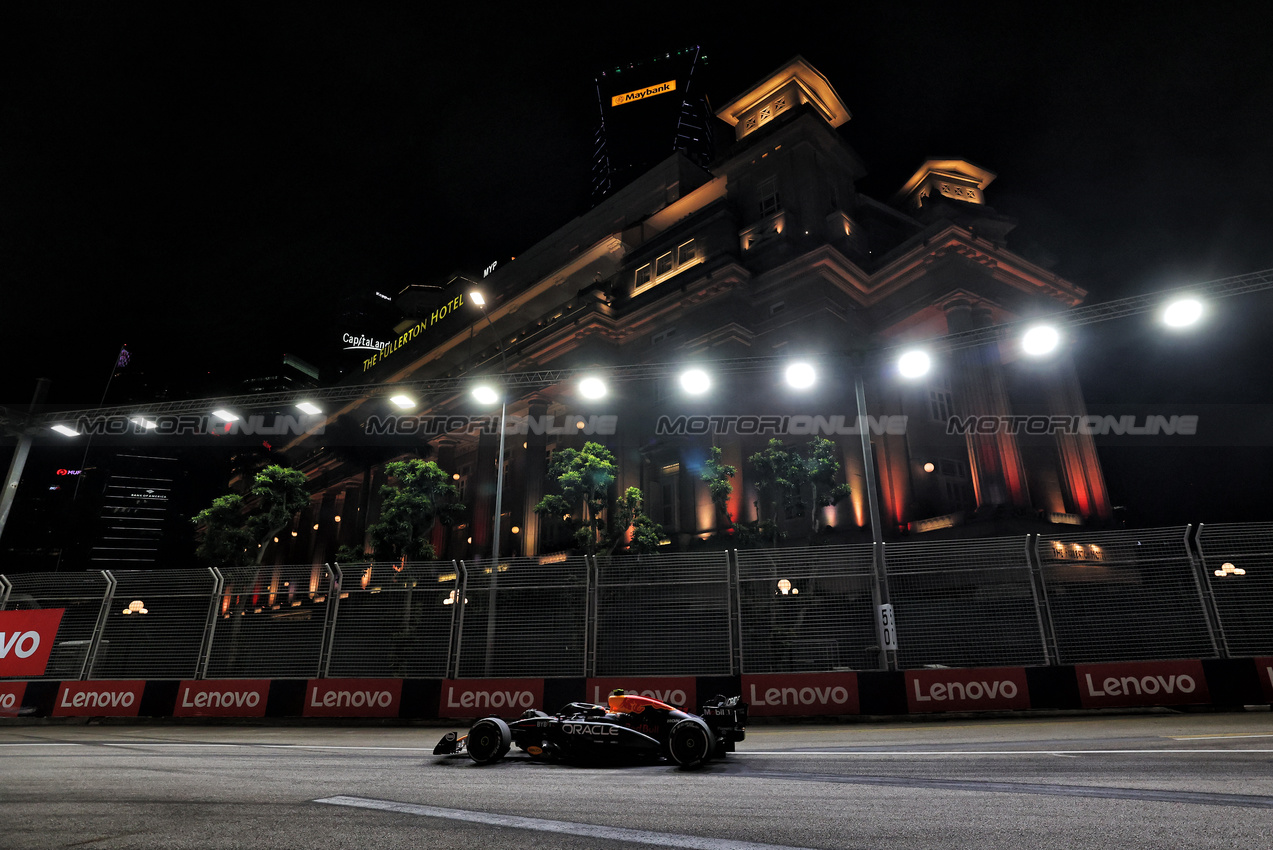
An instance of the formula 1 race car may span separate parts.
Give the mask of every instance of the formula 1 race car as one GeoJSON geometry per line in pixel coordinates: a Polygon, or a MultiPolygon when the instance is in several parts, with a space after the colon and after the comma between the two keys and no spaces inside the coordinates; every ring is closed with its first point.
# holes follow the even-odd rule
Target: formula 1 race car
{"type": "Polygon", "coordinates": [[[506,755],[514,743],[536,761],[652,761],[666,757],[682,767],[690,768],[734,750],[734,743],[744,740],[748,706],[738,697],[717,696],[706,702],[697,716],[652,698],[615,692],[608,697],[608,707],[582,702],[570,703],[553,715],[531,709],[510,723],[494,716],[476,720],[465,737],[450,731],[436,746],[433,754],[443,756],[467,755],[479,764],[495,763],[506,755]]]}

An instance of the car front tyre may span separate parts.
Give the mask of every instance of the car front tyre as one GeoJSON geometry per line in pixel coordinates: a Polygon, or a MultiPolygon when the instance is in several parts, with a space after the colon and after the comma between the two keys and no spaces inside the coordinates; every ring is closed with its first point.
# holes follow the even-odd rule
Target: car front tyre
{"type": "Polygon", "coordinates": [[[512,737],[510,728],[502,719],[491,717],[477,721],[470,729],[467,740],[467,751],[471,759],[478,764],[490,764],[498,761],[506,755],[511,747],[512,737]]]}
{"type": "Polygon", "coordinates": [[[672,760],[684,768],[696,767],[710,758],[714,745],[713,736],[705,722],[697,718],[688,718],[676,724],[670,732],[668,747],[672,760]]]}

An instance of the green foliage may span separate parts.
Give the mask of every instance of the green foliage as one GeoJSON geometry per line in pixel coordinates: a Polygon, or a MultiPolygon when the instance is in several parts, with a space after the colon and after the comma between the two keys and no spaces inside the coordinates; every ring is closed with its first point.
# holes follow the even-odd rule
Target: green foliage
{"type": "Polygon", "coordinates": [[[237,566],[262,562],[269,544],[309,502],[307,479],[303,471],[271,464],[255,475],[248,500],[237,494],[221,496],[192,519],[196,526],[204,526],[204,534],[196,549],[196,556],[213,565],[237,566]]]}
{"type": "Polygon", "coordinates": [[[228,494],[216,498],[209,507],[204,509],[192,518],[193,524],[205,528],[194,553],[202,561],[211,566],[245,566],[253,561],[250,551],[256,543],[255,537],[247,528],[247,515],[243,497],[238,494],[228,494]]]}
{"type": "Polygon", "coordinates": [[[768,515],[756,524],[756,533],[760,533],[760,524],[771,523],[775,547],[779,539],[778,526],[783,515],[803,514],[805,508],[810,508],[812,528],[816,532],[818,528],[818,509],[838,502],[848,495],[849,487],[834,480],[842,468],[834,441],[816,437],[801,449],[789,450],[781,440],[771,439],[766,449],[751,456],[748,460],[755,472],[758,488],[768,515]]]}
{"type": "Polygon", "coordinates": [[[617,470],[612,453],[602,445],[591,441],[586,443],[582,450],[566,449],[555,453],[548,472],[548,480],[556,482],[561,495],[551,494],[544,497],[535,507],[535,513],[567,521],[575,506],[583,505],[576,538],[589,555],[595,555],[601,532],[600,512],[604,510],[609,489],[616,476],[617,470]]]}
{"type": "Polygon", "coordinates": [[[448,526],[466,506],[456,501],[458,493],[449,474],[432,461],[413,459],[386,464],[385,471],[392,481],[381,488],[382,503],[379,518],[368,529],[376,557],[386,559],[432,560],[436,555],[430,539],[438,521],[448,526]]]}
{"type": "Polygon", "coordinates": [[[632,539],[628,542],[627,551],[633,554],[648,554],[658,551],[664,530],[643,512],[643,494],[638,487],[630,487],[616,501],[609,543],[609,553],[613,553],[624,541],[629,530],[632,529],[632,539]]]}
{"type": "Polygon", "coordinates": [[[806,446],[801,462],[803,469],[803,483],[810,489],[810,503],[814,508],[812,522],[813,531],[818,531],[818,522],[819,508],[836,504],[851,492],[846,484],[836,482],[835,478],[840,471],[842,465],[837,456],[837,447],[834,442],[820,437],[814,437],[806,446]]]}
{"type": "Polygon", "coordinates": [[[736,467],[722,463],[722,449],[713,445],[700,473],[700,477],[707,485],[711,500],[715,508],[718,520],[718,531],[724,531],[734,527],[733,518],[729,516],[727,505],[734,489],[731,480],[736,474],[736,467]]]}

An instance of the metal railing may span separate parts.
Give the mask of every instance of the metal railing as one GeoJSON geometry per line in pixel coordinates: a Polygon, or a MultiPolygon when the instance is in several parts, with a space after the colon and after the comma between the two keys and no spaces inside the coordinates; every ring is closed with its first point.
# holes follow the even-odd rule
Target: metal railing
{"type": "Polygon", "coordinates": [[[43,679],[578,677],[628,675],[709,675],[964,666],[1026,666],[1114,661],[1273,655],[1273,523],[1098,532],[1067,528],[1052,534],[958,541],[918,541],[887,544],[877,573],[871,544],[632,556],[250,567],[232,569],[21,574],[0,578],[0,610],[65,609],[43,679]],[[877,601],[891,601],[897,627],[895,663],[879,649],[877,601]]]}

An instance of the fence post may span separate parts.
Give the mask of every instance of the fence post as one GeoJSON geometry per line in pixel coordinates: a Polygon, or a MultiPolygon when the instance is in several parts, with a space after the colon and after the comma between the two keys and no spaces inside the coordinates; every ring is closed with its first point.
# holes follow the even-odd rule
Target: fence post
{"type": "Polygon", "coordinates": [[[329,575],[329,589],[320,649],[319,666],[317,673],[317,678],[327,678],[328,674],[340,599],[343,585],[343,575],[337,563],[333,562],[329,564],[324,563],[329,575]]]}
{"type": "Polygon", "coordinates": [[[1042,563],[1038,553],[1038,545],[1041,535],[1027,535],[1027,558],[1031,566],[1032,576],[1032,590],[1037,586],[1036,605],[1036,612],[1042,612],[1041,628],[1044,628],[1045,644],[1044,649],[1050,666],[1058,665],[1062,663],[1047,590],[1047,585],[1042,570],[1042,563]]]}
{"type": "Polygon", "coordinates": [[[108,569],[101,572],[107,583],[107,588],[100,606],[91,641],[84,658],[79,676],[79,680],[86,680],[90,674],[102,641],[102,635],[110,606],[113,601],[116,581],[108,569]]]}
{"type": "Polygon", "coordinates": [[[1027,568],[1029,572],[1030,584],[1041,641],[1045,665],[1060,664],[1054,634],[1051,629],[1050,609],[1045,622],[1046,598],[1046,590],[1043,586],[1040,561],[1035,543],[1040,537],[1035,534],[1026,534],[1024,543],[1027,568]],[[1040,592],[1042,587],[1044,595],[1041,599],[1040,592]]]}
{"type": "Polygon", "coordinates": [[[455,579],[452,592],[451,619],[448,632],[448,644],[444,669],[444,678],[448,677],[451,670],[453,653],[455,649],[457,637],[456,633],[457,621],[461,615],[463,603],[463,594],[464,590],[461,579],[461,573],[457,561],[453,559],[452,563],[455,579]]]}
{"type": "Polygon", "coordinates": [[[456,618],[454,649],[454,657],[449,661],[454,664],[451,678],[460,679],[460,663],[464,626],[464,615],[468,604],[466,599],[467,589],[467,568],[465,563],[462,559],[459,563],[459,585],[458,604],[462,606],[456,618]]]}
{"type": "Polygon", "coordinates": [[[9,596],[12,589],[12,583],[4,576],[0,574],[0,610],[4,610],[9,596]]]}
{"type": "Polygon", "coordinates": [[[599,568],[595,555],[590,560],[585,554],[585,602],[584,663],[583,676],[595,676],[596,664],[596,639],[599,584],[599,568]]]}
{"type": "MultiPolygon", "coordinates": [[[[890,603],[885,556],[885,544],[877,540],[872,545],[873,578],[872,589],[873,608],[879,651],[879,670],[897,670],[897,650],[890,652],[886,647],[886,643],[883,624],[881,620],[881,605],[890,603]]],[[[895,628],[895,640],[901,645],[895,628]]]]}
{"type": "Polygon", "coordinates": [[[1183,543],[1192,568],[1191,570],[1214,652],[1217,657],[1227,658],[1231,656],[1210,583],[1206,581],[1205,562],[1201,549],[1201,535],[1204,524],[1199,524],[1194,541],[1197,548],[1197,558],[1189,544],[1191,526],[1186,526],[1183,543]]]}
{"type": "Polygon", "coordinates": [[[194,678],[201,680],[206,679],[218,617],[218,609],[225,583],[224,577],[216,567],[208,567],[209,571],[215,581],[209,604],[205,627],[194,678]]]}

